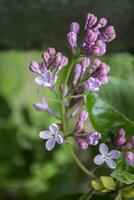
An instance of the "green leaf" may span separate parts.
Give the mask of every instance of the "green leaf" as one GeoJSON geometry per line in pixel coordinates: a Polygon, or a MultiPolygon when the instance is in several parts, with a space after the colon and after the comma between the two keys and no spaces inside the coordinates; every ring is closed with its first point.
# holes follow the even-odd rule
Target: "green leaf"
{"type": "Polygon", "coordinates": [[[91,93],[87,95],[86,102],[87,108],[90,115],[90,119],[94,128],[98,131],[106,138],[108,133],[112,132],[113,133],[119,129],[120,128],[124,128],[126,131],[128,136],[133,135],[134,125],[134,87],[130,85],[125,81],[121,79],[114,78],[112,77],[107,85],[103,86],[102,87],[99,93],[91,93]]]}
{"type": "Polygon", "coordinates": [[[134,183],[134,175],[128,172],[118,169],[117,170],[113,170],[115,171],[111,174],[111,176],[121,182],[129,185],[130,184],[134,183]]]}

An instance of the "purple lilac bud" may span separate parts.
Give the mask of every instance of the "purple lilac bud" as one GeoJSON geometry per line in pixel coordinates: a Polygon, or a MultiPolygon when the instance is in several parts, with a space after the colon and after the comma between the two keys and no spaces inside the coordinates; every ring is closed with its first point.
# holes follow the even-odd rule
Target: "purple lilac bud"
{"type": "Polygon", "coordinates": [[[115,30],[113,26],[110,26],[106,27],[106,28],[103,33],[104,37],[106,42],[110,42],[115,39],[116,35],[115,30]]]}
{"type": "Polygon", "coordinates": [[[129,163],[127,164],[134,165],[134,153],[130,151],[128,151],[125,155],[125,160],[129,163]]]}
{"type": "Polygon", "coordinates": [[[77,47],[77,34],[74,32],[69,32],[67,35],[67,41],[71,47],[73,52],[74,54],[77,47]]]}
{"type": "Polygon", "coordinates": [[[88,118],[88,112],[84,111],[83,110],[80,114],[79,119],[80,121],[85,122],[88,118]]]}
{"type": "Polygon", "coordinates": [[[91,131],[93,132],[89,132],[87,138],[88,144],[91,145],[97,145],[99,141],[101,138],[101,134],[100,133],[96,131],[91,131]]]}
{"type": "Polygon", "coordinates": [[[97,17],[93,14],[91,13],[87,13],[86,20],[85,30],[91,28],[95,25],[97,21],[97,17]]]}
{"type": "Polygon", "coordinates": [[[102,28],[106,26],[108,22],[106,18],[100,18],[98,22],[99,26],[99,28],[102,28]]]}
{"type": "Polygon", "coordinates": [[[80,63],[82,67],[82,71],[81,78],[83,77],[85,72],[87,68],[90,64],[90,59],[86,57],[84,57],[81,62],[82,63],[80,63]]]}
{"type": "Polygon", "coordinates": [[[78,138],[76,141],[80,148],[80,149],[85,150],[88,148],[88,144],[86,140],[80,139],[78,138]]]}
{"type": "Polygon", "coordinates": [[[44,52],[43,52],[42,56],[46,65],[48,66],[50,57],[49,53],[46,51],[44,52]]]}
{"type": "Polygon", "coordinates": [[[88,91],[94,92],[98,92],[101,85],[101,82],[96,78],[90,77],[85,83],[85,90],[88,91]]]}
{"type": "Polygon", "coordinates": [[[75,127],[75,132],[81,132],[84,128],[84,122],[82,121],[78,121],[75,127]]]}
{"type": "Polygon", "coordinates": [[[60,67],[61,68],[67,65],[68,63],[68,58],[66,56],[62,56],[61,58],[60,67]]]}
{"type": "Polygon", "coordinates": [[[49,47],[47,50],[47,51],[52,59],[53,59],[56,53],[56,52],[55,48],[49,47]]]}
{"type": "Polygon", "coordinates": [[[80,64],[76,64],[74,67],[74,72],[73,85],[74,87],[78,82],[78,81],[81,77],[82,70],[82,66],[80,64]]]}
{"type": "Polygon", "coordinates": [[[57,52],[54,58],[53,62],[53,66],[59,66],[61,62],[62,58],[62,54],[59,52],[57,52]]]}
{"type": "Polygon", "coordinates": [[[29,64],[29,68],[32,72],[36,73],[40,73],[41,71],[40,72],[40,67],[38,63],[36,61],[32,61],[30,65],[29,64]]]}
{"type": "Polygon", "coordinates": [[[99,40],[98,39],[96,43],[94,47],[93,45],[91,52],[92,52],[92,55],[101,56],[105,54],[106,50],[106,45],[103,41],[99,40]]]}
{"type": "Polygon", "coordinates": [[[96,32],[92,31],[93,30],[88,30],[85,35],[85,37],[84,41],[89,45],[90,45],[94,44],[97,39],[97,35],[96,32]]]}
{"type": "Polygon", "coordinates": [[[115,141],[112,143],[117,147],[121,147],[125,145],[126,143],[125,134],[126,134],[124,129],[122,128],[118,130],[120,131],[117,132],[117,137],[115,141]]]}
{"type": "Polygon", "coordinates": [[[75,22],[72,22],[70,26],[70,32],[75,32],[77,35],[78,31],[79,33],[80,27],[79,23],[75,22]]]}

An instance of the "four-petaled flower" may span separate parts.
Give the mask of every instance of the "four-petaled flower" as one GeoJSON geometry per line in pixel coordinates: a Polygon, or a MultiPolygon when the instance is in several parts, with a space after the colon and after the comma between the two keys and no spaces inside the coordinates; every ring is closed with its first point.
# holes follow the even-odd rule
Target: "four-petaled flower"
{"type": "Polygon", "coordinates": [[[102,143],[101,143],[99,147],[99,150],[101,154],[100,154],[96,156],[95,155],[94,162],[96,165],[100,165],[104,163],[106,163],[106,164],[109,168],[114,169],[116,168],[116,162],[112,159],[118,159],[120,156],[120,152],[116,150],[113,150],[108,152],[108,148],[106,144],[102,143]]]}
{"type": "Polygon", "coordinates": [[[59,130],[58,126],[54,123],[52,123],[49,127],[49,131],[45,130],[46,131],[41,131],[39,134],[40,138],[48,140],[47,141],[45,146],[48,151],[51,151],[54,147],[56,143],[61,144],[62,144],[64,139],[62,135],[60,133],[59,135],[59,130]]]}
{"type": "Polygon", "coordinates": [[[47,72],[43,72],[45,73],[40,75],[40,76],[35,78],[35,82],[39,85],[44,87],[48,87],[52,88],[54,84],[55,84],[57,80],[57,76],[52,76],[52,74],[50,70],[45,71],[47,72]]]}
{"type": "Polygon", "coordinates": [[[96,78],[90,77],[85,83],[85,87],[86,91],[97,92],[98,92],[101,85],[101,82],[96,78]]]}

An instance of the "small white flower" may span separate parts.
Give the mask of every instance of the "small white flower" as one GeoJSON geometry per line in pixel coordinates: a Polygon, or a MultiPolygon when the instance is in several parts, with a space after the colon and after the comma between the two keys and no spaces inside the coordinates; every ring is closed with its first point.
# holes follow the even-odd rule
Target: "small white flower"
{"type": "Polygon", "coordinates": [[[49,127],[49,131],[45,130],[47,131],[42,131],[39,133],[39,137],[43,139],[46,139],[47,141],[45,146],[48,151],[51,151],[54,147],[56,143],[61,144],[62,144],[64,139],[62,135],[60,133],[59,135],[59,130],[58,126],[54,123],[52,123],[49,127]]]}

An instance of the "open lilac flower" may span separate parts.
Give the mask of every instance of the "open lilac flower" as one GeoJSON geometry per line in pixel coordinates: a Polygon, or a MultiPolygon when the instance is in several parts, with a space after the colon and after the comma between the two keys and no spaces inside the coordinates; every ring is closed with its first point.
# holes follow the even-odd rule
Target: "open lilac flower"
{"type": "Polygon", "coordinates": [[[116,150],[111,150],[113,151],[108,152],[108,148],[106,144],[102,143],[101,143],[99,147],[100,154],[96,156],[95,155],[94,162],[96,165],[100,165],[104,163],[106,163],[106,164],[109,168],[114,169],[116,168],[116,161],[115,163],[114,159],[118,159],[120,156],[120,152],[116,150]]]}
{"type": "Polygon", "coordinates": [[[97,79],[99,78],[95,78],[91,77],[85,82],[85,90],[88,91],[94,92],[98,92],[101,85],[101,82],[97,79]]]}
{"type": "Polygon", "coordinates": [[[101,134],[99,132],[95,131],[90,131],[92,132],[89,132],[87,136],[87,140],[89,145],[97,145],[99,141],[101,138],[101,134]]]}
{"type": "Polygon", "coordinates": [[[54,147],[56,143],[61,144],[62,144],[64,139],[62,135],[60,133],[59,135],[59,130],[58,126],[54,123],[53,123],[49,126],[49,130],[48,131],[46,130],[40,132],[39,134],[40,138],[47,140],[46,144],[45,146],[48,151],[51,151],[54,147]]]}
{"type": "Polygon", "coordinates": [[[37,112],[38,111],[44,111],[49,113],[54,116],[56,116],[56,112],[55,114],[50,107],[49,107],[46,99],[44,95],[42,98],[42,101],[34,104],[35,105],[33,105],[37,112]]]}
{"type": "Polygon", "coordinates": [[[51,71],[47,70],[46,72],[38,77],[35,78],[35,82],[39,85],[44,87],[48,87],[52,88],[54,84],[55,84],[57,80],[57,76],[53,76],[52,78],[52,74],[51,71]]]}

